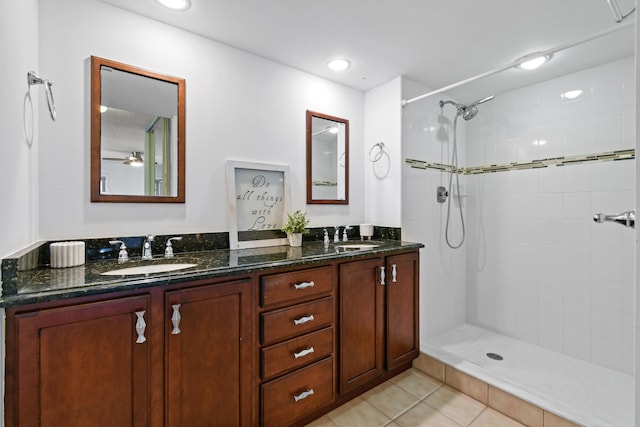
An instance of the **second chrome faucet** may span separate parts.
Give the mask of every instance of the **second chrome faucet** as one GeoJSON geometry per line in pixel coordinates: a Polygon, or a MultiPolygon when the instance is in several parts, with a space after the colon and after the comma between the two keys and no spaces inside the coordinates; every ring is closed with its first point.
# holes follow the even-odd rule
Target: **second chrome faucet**
{"type": "Polygon", "coordinates": [[[156,236],[152,235],[147,235],[145,238],[142,248],[142,259],[151,259],[153,258],[152,251],[152,244],[156,236]]]}

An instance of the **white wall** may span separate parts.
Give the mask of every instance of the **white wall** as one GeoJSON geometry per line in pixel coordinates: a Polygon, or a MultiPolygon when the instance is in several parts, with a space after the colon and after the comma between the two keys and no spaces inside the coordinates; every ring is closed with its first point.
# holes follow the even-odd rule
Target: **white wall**
{"type": "MultiPolygon", "coordinates": [[[[33,131],[31,145],[26,141],[23,123],[23,113],[28,92],[27,72],[33,70],[39,73],[38,52],[38,0],[26,0],[18,2],[0,2],[0,51],[3,61],[0,71],[0,80],[3,85],[0,107],[0,130],[2,128],[0,164],[0,198],[2,205],[0,212],[0,222],[3,226],[0,236],[0,258],[9,255],[33,242],[37,237],[37,182],[38,172],[37,153],[39,144],[37,126],[38,108],[46,103],[42,86],[31,87],[31,100],[33,107],[33,126],[28,130],[33,131]]],[[[31,105],[26,101],[27,111],[31,112],[31,105]]]]}
{"type": "MultiPolygon", "coordinates": [[[[401,146],[402,134],[401,103],[401,76],[391,81],[367,92],[365,98],[365,140],[363,154],[365,161],[364,169],[366,218],[366,222],[382,226],[400,227],[402,222],[401,216],[402,196],[400,189],[402,185],[402,150],[401,146]],[[379,142],[384,142],[384,152],[377,162],[370,162],[369,153],[372,147],[379,142]]],[[[374,149],[371,155],[374,159],[378,149],[374,149]]]]}
{"type": "MultiPolygon", "coordinates": [[[[403,143],[402,164],[402,217],[403,239],[426,244],[421,254],[420,279],[420,322],[421,344],[426,340],[465,322],[466,262],[465,246],[455,251],[445,244],[446,204],[436,203],[436,186],[447,186],[449,174],[441,171],[413,169],[403,163],[406,158],[446,164],[451,163],[452,122],[455,112],[453,107],[446,108],[443,117],[437,101],[451,99],[445,96],[434,96],[410,104],[403,108],[402,137],[403,143]]],[[[403,99],[408,99],[432,90],[405,78],[402,82],[403,99]]],[[[456,205],[452,204],[451,239],[456,244],[462,234],[456,205]]],[[[459,164],[464,165],[464,144],[459,144],[459,164]]],[[[459,142],[464,142],[464,123],[459,125],[459,142]]],[[[465,185],[463,176],[460,184],[465,185]]]]}
{"type": "MultiPolygon", "coordinates": [[[[467,248],[468,266],[467,321],[560,352],[629,374],[633,374],[634,274],[634,231],[617,225],[593,223],[592,217],[595,212],[616,213],[635,208],[635,161],[626,160],[474,175],[468,177],[469,191],[468,220],[471,232],[467,248]]],[[[467,124],[467,146],[468,165],[473,166],[598,153],[635,147],[635,91],[634,58],[628,58],[499,95],[492,102],[483,104],[477,117],[467,124]],[[562,100],[561,92],[582,88],[583,94],[575,101],[562,100]]]]}
{"type": "Polygon", "coordinates": [[[54,124],[42,114],[40,118],[40,238],[45,239],[104,237],[129,235],[227,231],[225,162],[229,159],[291,165],[293,208],[301,208],[310,214],[312,226],[361,223],[364,218],[364,186],[361,179],[363,171],[364,105],[364,93],[330,82],[204,38],[92,0],[40,0],[40,71],[53,81],[59,118],[54,124]],[[92,55],[108,58],[151,70],[185,78],[187,87],[186,204],[125,204],[91,203],[89,199],[89,83],[88,58],[92,55]],[[305,113],[307,109],[350,119],[350,202],[348,206],[305,206],[305,113]]]}
{"type": "MultiPolygon", "coordinates": [[[[0,164],[0,198],[2,205],[0,212],[0,222],[3,226],[0,233],[0,258],[9,255],[36,240],[37,232],[37,167],[38,133],[37,129],[38,107],[43,105],[44,95],[41,87],[34,87],[31,91],[31,99],[33,106],[33,118],[29,144],[25,137],[23,114],[28,87],[26,76],[28,71],[38,71],[38,0],[24,0],[19,2],[0,2],[0,55],[4,58],[0,71],[0,81],[3,82],[2,99],[0,106],[0,129],[2,129],[0,164]]],[[[5,312],[3,308],[0,312],[0,394],[4,397],[5,359],[5,312]]],[[[4,404],[0,404],[0,426],[4,426],[4,404]]]]}

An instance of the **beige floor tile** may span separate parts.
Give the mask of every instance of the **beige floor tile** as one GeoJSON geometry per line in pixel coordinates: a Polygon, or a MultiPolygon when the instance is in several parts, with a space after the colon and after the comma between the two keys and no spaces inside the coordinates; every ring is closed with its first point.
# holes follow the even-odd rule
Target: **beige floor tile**
{"type": "Polygon", "coordinates": [[[468,427],[525,427],[524,425],[490,408],[486,408],[468,427]]]}
{"type": "Polygon", "coordinates": [[[548,412],[544,411],[544,427],[578,427],[578,425],[571,422],[565,419],[548,412]]]}
{"type": "Polygon", "coordinates": [[[472,422],[486,407],[484,404],[448,386],[442,386],[436,391],[428,396],[424,401],[425,403],[457,422],[465,426],[472,422]]]}
{"type": "Polygon", "coordinates": [[[458,390],[459,390],[486,405],[488,401],[488,385],[485,383],[473,377],[447,365],[445,369],[445,383],[458,390]]]}
{"type": "Polygon", "coordinates": [[[401,427],[393,421],[385,425],[385,427],[401,427]]]}
{"type": "Polygon", "coordinates": [[[400,427],[460,427],[461,425],[452,420],[425,403],[421,402],[399,417],[395,421],[400,427]]]}
{"type": "Polygon", "coordinates": [[[392,378],[391,381],[401,388],[420,399],[423,399],[436,390],[442,385],[442,383],[426,375],[415,369],[410,369],[392,378]]]}
{"type": "Polygon", "coordinates": [[[488,405],[502,413],[507,415],[528,426],[533,427],[543,427],[543,410],[525,401],[492,386],[489,386],[488,405]]]}
{"type": "Polygon", "coordinates": [[[338,427],[359,427],[366,426],[368,427],[383,426],[392,420],[385,415],[368,402],[361,397],[357,397],[351,401],[337,408],[327,415],[338,427]]]}
{"type": "Polygon", "coordinates": [[[326,415],[322,417],[309,424],[308,424],[304,427],[336,427],[336,424],[332,422],[330,418],[326,415]]]}
{"type": "Polygon", "coordinates": [[[390,418],[393,419],[411,407],[418,403],[419,399],[391,382],[387,381],[362,395],[362,397],[390,418]]]}
{"type": "Polygon", "coordinates": [[[444,382],[445,376],[445,367],[444,363],[423,353],[420,353],[419,357],[413,361],[413,367],[429,375],[439,381],[444,382]]]}

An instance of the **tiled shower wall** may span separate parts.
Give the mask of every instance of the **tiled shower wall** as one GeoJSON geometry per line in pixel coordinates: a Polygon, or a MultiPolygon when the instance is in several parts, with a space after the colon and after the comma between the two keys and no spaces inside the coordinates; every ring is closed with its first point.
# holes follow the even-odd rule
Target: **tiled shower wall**
{"type": "MultiPolygon", "coordinates": [[[[436,186],[447,186],[448,174],[440,171],[412,169],[405,164],[403,168],[402,203],[402,221],[403,239],[424,243],[425,247],[421,252],[420,325],[421,343],[433,337],[465,322],[466,314],[466,264],[467,256],[464,249],[452,250],[445,244],[444,231],[447,206],[436,202],[436,186]]],[[[436,163],[449,163],[451,158],[451,127],[450,114],[445,117],[441,116],[437,100],[450,98],[437,96],[409,105],[403,109],[402,140],[403,158],[414,158],[436,163]]],[[[407,99],[428,92],[427,88],[407,79],[403,79],[402,86],[403,98],[407,99]]],[[[458,240],[460,235],[459,219],[452,223],[452,240],[458,240]]],[[[464,165],[464,147],[460,146],[460,165],[464,165]]],[[[460,126],[460,140],[464,139],[464,127],[460,126]]],[[[456,110],[452,106],[447,106],[449,114],[456,110]]],[[[467,177],[460,176],[462,186],[467,177]]]]}
{"type": "MultiPolygon", "coordinates": [[[[403,165],[403,238],[426,243],[421,259],[421,342],[465,321],[632,375],[633,371],[634,231],[615,224],[595,224],[591,218],[595,212],[616,213],[635,208],[635,159],[615,161],[575,163],[559,166],[464,175],[461,180],[468,239],[460,250],[450,250],[443,241],[447,206],[435,203],[436,185],[447,185],[448,174],[434,169],[417,169],[403,165]]],[[[460,166],[473,167],[602,153],[635,148],[634,61],[631,57],[495,96],[494,100],[479,106],[480,113],[471,121],[459,123],[460,166]],[[561,94],[582,89],[581,95],[572,101],[561,94]]],[[[437,100],[447,98],[436,95],[403,108],[403,157],[433,163],[450,164],[452,107],[442,118],[437,100]]],[[[405,78],[402,91],[405,99],[430,91],[405,78]]],[[[455,237],[459,235],[457,211],[451,211],[455,237]]]]}
{"type": "MultiPolygon", "coordinates": [[[[597,224],[591,219],[595,212],[617,213],[635,208],[635,160],[578,163],[535,169],[506,171],[466,176],[469,194],[467,210],[470,234],[466,248],[467,264],[466,321],[490,329],[628,374],[633,374],[634,250],[635,231],[616,224],[597,224]]],[[[499,95],[491,102],[483,105],[477,117],[467,124],[466,152],[469,166],[528,161],[556,157],[595,154],[635,147],[634,59],[628,58],[499,95]],[[562,93],[582,89],[581,96],[574,100],[563,99],[562,93]]]]}

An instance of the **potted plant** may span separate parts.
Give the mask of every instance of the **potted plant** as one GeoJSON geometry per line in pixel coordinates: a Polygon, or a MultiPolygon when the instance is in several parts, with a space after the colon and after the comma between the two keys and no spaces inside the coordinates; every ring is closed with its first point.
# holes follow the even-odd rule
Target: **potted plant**
{"type": "Polygon", "coordinates": [[[311,221],[307,218],[306,213],[297,210],[289,215],[287,221],[282,228],[282,231],[286,233],[289,239],[289,244],[294,247],[298,247],[302,245],[302,233],[306,232],[306,225],[311,221]]]}

